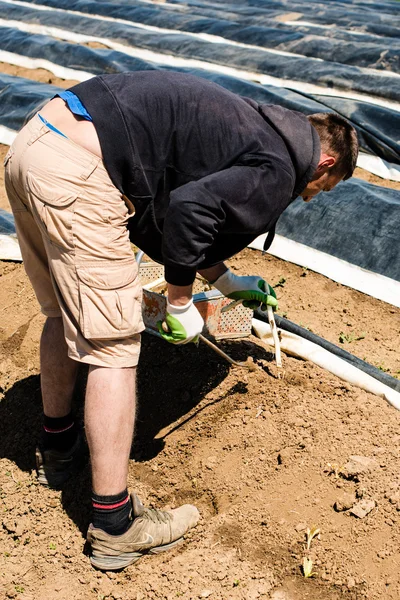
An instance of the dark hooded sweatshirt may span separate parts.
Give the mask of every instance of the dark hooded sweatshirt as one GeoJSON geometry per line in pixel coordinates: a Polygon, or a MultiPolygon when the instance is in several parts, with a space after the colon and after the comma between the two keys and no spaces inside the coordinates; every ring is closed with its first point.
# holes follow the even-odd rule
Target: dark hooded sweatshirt
{"type": "Polygon", "coordinates": [[[320,157],[320,137],[303,114],[277,106],[259,105],[251,99],[240,97],[215,84],[190,75],[163,71],[147,71],[96,77],[70,88],[80,99],[92,117],[101,145],[105,166],[115,186],[133,202],[136,212],[128,224],[131,241],[153,259],[164,264],[166,280],[174,285],[187,285],[193,282],[197,271],[225,260],[244,248],[257,236],[270,230],[286,207],[301,193],[314,174],[320,157]]]}

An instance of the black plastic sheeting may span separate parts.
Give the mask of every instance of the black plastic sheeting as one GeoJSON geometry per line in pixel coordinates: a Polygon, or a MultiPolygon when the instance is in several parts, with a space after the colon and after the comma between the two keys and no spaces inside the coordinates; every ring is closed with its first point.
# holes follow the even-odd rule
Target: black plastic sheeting
{"type": "MultiPolygon", "coordinates": [[[[307,95],[293,90],[271,86],[264,86],[208,71],[173,67],[174,71],[189,72],[213,81],[241,95],[250,97],[260,103],[280,104],[288,108],[308,114],[333,110],[348,118],[356,126],[362,149],[392,162],[400,164],[400,113],[393,110],[365,102],[328,96],[307,95]]],[[[31,34],[10,28],[0,28],[0,49],[34,58],[42,58],[61,66],[87,71],[94,74],[154,69],[167,67],[144,61],[113,50],[95,49],[80,45],[60,41],[46,36],[31,34]]],[[[14,128],[7,124],[7,111],[0,118],[4,125],[14,128]]],[[[1,86],[11,85],[17,90],[18,82],[10,83],[1,86]]],[[[21,111],[21,119],[25,118],[21,111]]]]}
{"type": "MultiPolygon", "coordinates": [[[[356,178],[340,184],[328,194],[321,193],[310,203],[304,203],[300,198],[291,204],[278,221],[277,232],[283,236],[342,259],[348,262],[395,280],[400,281],[400,246],[399,242],[400,220],[400,195],[398,191],[371,185],[356,178]]],[[[36,106],[59,91],[57,87],[19,78],[0,74],[0,123],[12,129],[18,130],[25,120],[27,113],[32,112],[36,106]]],[[[256,99],[273,99],[272,93],[260,86],[245,83],[232,78],[216,77],[217,83],[229,84],[237,91],[238,82],[244,87],[238,92],[254,92],[252,96],[256,99]]],[[[287,103],[290,108],[296,108],[296,104],[288,92],[287,103]]],[[[282,104],[282,99],[280,95],[277,99],[282,104]]],[[[310,112],[314,112],[310,104],[310,112]]]]}
{"type": "Polygon", "coordinates": [[[108,38],[121,43],[183,58],[192,58],[278,77],[371,94],[398,101],[400,93],[399,79],[382,74],[382,70],[400,73],[400,44],[397,39],[375,36],[377,41],[360,41],[356,35],[353,40],[333,39],[319,31],[319,35],[312,34],[310,28],[304,32],[279,23],[272,27],[273,21],[268,26],[261,26],[254,15],[245,23],[213,18],[171,12],[162,7],[139,3],[128,6],[87,0],[40,0],[40,4],[83,12],[72,14],[63,11],[39,10],[29,7],[0,3],[3,18],[57,27],[84,34],[108,38]],[[140,28],[111,21],[85,17],[83,13],[129,20],[148,25],[170,29],[171,33],[147,31],[140,28]],[[213,43],[182,33],[174,34],[172,30],[195,33],[206,33],[220,36],[228,40],[261,47],[245,48],[226,43],[213,43]],[[299,53],[301,57],[267,53],[261,48],[269,48],[281,51],[299,53]]]}
{"type": "Polygon", "coordinates": [[[294,201],[279,219],[276,232],[281,235],[373,272],[400,282],[400,246],[399,242],[400,220],[400,193],[396,190],[374,186],[352,177],[349,181],[338,184],[336,188],[328,193],[321,193],[309,203],[304,203],[300,198],[294,201]]]}
{"type": "MultiPolygon", "coordinates": [[[[381,371],[372,365],[356,357],[343,349],[298,325],[285,318],[275,315],[275,319],[277,326],[284,330],[299,336],[311,342],[316,344],[344,360],[353,366],[361,370],[387,386],[399,392],[400,392],[400,381],[389,375],[381,371]]],[[[265,313],[259,309],[254,312],[254,317],[264,322],[268,323],[268,318],[265,313]]]]}
{"type": "MultiPolygon", "coordinates": [[[[327,3],[310,0],[306,2],[299,0],[230,0],[223,4],[225,10],[233,11],[251,9],[261,15],[263,11],[274,12],[279,15],[296,12],[300,13],[303,19],[312,22],[320,22],[326,24],[341,22],[345,23],[354,22],[361,23],[374,19],[381,24],[391,22],[398,27],[400,19],[396,0],[379,2],[375,0],[331,0],[327,3]]],[[[186,0],[185,5],[216,6],[214,1],[206,1],[186,0]]],[[[168,0],[168,3],[179,5],[182,0],[168,0]]],[[[119,0],[110,0],[114,3],[119,3],[119,0]]],[[[127,3],[126,0],[122,0],[123,4],[127,3]]]]}
{"type": "Polygon", "coordinates": [[[38,106],[63,89],[56,86],[45,84],[22,78],[10,76],[0,73],[0,124],[17,131],[23,126],[29,115],[33,113],[38,106]]]}
{"type": "MultiPolygon", "coordinates": [[[[393,15],[398,17],[399,11],[395,0],[391,2],[359,2],[355,0],[344,2],[329,1],[329,12],[325,12],[327,6],[317,2],[318,13],[314,16],[315,4],[310,2],[306,5],[292,2],[282,3],[271,3],[267,0],[263,1],[261,6],[252,6],[240,0],[240,4],[229,2],[225,3],[201,2],[194,0],[186,0],[184,4],[179,0],[169,0],[168,4],[160,7],[165,10],[209,17],[224,20],[239,21],[243,26],[252,25],[278,27],[277,18],[288,21],[300,19],[313,24],[313,26],[303,26],[300,22],[290,26],[296,30],[310,33],[314,35],[321,35],[322,30],[327,31],[326,36],[337,38],[350,39],[351,32],[361,33],[368,35],[399,39],[400,35],[399,19],[393,19],[393,15]],[[367,19],[359,16],[360,12],[365,10],[369,13],[367,19]],[[326,30],[331,24],[334,28],[326,30]],[[337,27],[340,21],[341,28],[337,27]]],[[[129,0],[98,0],[97,4],[104,3],[116,5],[131,6],[140,4],[129,0]]],[[[360,41],[372,41],[366,38],[360,41]]],[[[288,28],[287,24],[283,23],[283,27],[288,28]]]]}
{"type": "MultiPolygon", "coordinates": [[[[368,60],[380,66],[382,58],[379,52],[385,52],[385,64],[396,63],[398,52],[388,56],[387,51],[390,46],[399,49],[399,44],[395,37],[387,41],[376,35],[365,33],[356,36],[342,29],[332,31],[323,27],[287,25],[273,19],[286,14],[290,18],[288,11],[276,7],[283,3],[263,2],[263,8],[256,10],[252,7],[234,6],[228,3],[221,3],[218,10],[215,4],[212,8],[196,3],[180,4],[175,7],[159,5],[152,5],[129,1],[129,5],[119,2],[95,2],[91,0],[27,0],[34,4],[37,4],[144,23],[150,25],[185,31],[211,33],[236,41],[272,48],[297,52],[309,56],[332,60],[332,51],[338,51],[343,59],[338,61],[353,64],[367,64],[368,60]],[[334,43],[336,38],[345,42],[341,47],[334,43]],[[320,46],[321,41],[325,46],[320,46]]],[[[304,19],[308,19],[309,14],[317,9],[318,20],[323,24],[323,13],[320,3],[286,3],[290,13],[300,9],[304,19]]],[[[400,23],[394,10],[385,14],[381,4],[375,3],[373,10],[368,11],[370,19],[389,23],[393,28],[393,23],[400,23]]],[[[339,19],[352,14],[353,18],[358,16],[358,11],[352,11],[347,8],[345,14],[341,5],[337,5],[335,10],[330,10],[327,14],[327,23],[331,24],[332,14],[339,19]]]]}

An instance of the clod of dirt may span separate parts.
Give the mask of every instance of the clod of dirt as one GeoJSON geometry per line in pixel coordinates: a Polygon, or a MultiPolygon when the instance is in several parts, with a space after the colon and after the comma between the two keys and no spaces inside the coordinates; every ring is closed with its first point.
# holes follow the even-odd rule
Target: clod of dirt
{"type": "Polygon", "coordinates": [[[360,519],[365,517],[375,508],[376,504],[374,500],[370,499],[362,500],[352,507],[349,513],[360,519]]]}
{"type": "Polygon", "coordinates": [[[347,588],[350,589],[354,588],[356,584],[356,582],[354,578],[353,577],[349,577],[347,580],[347,588]]]}
{"type": "Polygon", "coordinates": [[[342,512],[348,510],[353,507],[356,501],[356,499],[355,494],[349,493],[342,493],[338,498],[334,504],[334,510],[337,512],[342,512]]]}
{"type": "Polygon", "coordinates": [[[377,469],[379,466],[378,462],[374,459],[370,457],[359,455],[353,455],[348,458],[350,459],[344,466],[344,470],[346,477],[350,479],[355,478],[360,474],[369,472],[369,471],[377,469]]]}
{"type": "Polygon", "coordinates": [[[255,362],[253,358],[253,357],[250,356],[246,359],[245,364],[247,368],[248,368],[250,372],[254,372],[258,370],[258,366],[255,362]]]}
{"type": "Polygon", "coordinates": [[[290,448],[285,448],[281,450],[280,451],[277,457],[278,464],[281,465],[289,464],[292,458],[293,454],[293,453],[290,448]]]}
{"type": "Polygon", "coordinates": [[[21,519],[16,520],[12,518],[5,518],[2,522],[4,529],[9,533],[16,539],[21,537],[27,530],[27,526],[25,520],[21,519]]]}
{"type": "Polygon", "coordinates": [[[397,492],[393,492],[385,494],[385,495],[391,504],[395,505],[400,503],[400,491],[395,491],[397,492]]]}
{"type": "Polygon", "coordinates": [[[291,599],[287,593],[285,591],[281,590],[276,590],[272,595],[270,599],[271,600],[291,600],[291,599]]]}

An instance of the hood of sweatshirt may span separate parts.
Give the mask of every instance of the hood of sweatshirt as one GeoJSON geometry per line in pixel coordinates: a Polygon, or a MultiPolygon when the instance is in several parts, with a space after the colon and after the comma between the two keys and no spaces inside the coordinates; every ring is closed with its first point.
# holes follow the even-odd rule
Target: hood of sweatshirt
{"type": "Polygon", "coordinates": [[[321,149],[320,139],[318,133],[308,120],[306,116],[299,112],[287,109],[281,106],[264,104],[258,106],[258,111],[267,123],[274,129],[284,141],[293,164],[296,174],[296,182],[294,188],[292,199],[298,197],[313,177],[320,159],[321,149]]]}

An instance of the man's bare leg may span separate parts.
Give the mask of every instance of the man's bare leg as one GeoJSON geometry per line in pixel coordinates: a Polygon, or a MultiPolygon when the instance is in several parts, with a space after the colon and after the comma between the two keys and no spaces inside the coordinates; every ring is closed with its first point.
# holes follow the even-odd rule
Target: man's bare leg
{"type": "Polygon", "coordinates": [[[44,414],[48,417],[55,418],[63,417],[71,412],[72,399],[76,381],[79,364],[68,357],[67,346],[64,335],[63,323],[61,317],[55,317],[46,319],[41,338],[40,347],[41,377],[41,385],[44,414]]]}
{"type": "Polygon", "coordinates": [[[92,551],[90,561],[95,567],[104,570],[117,570],[136,562],[140,557],[153,549],[166,550],[173,547],[183,539],[184,534],[198,522],[199,514],[195,506],[185,505],[173,511],[145,510],[137,496],[133,495],[131,501],[127,488],[128,463],[134,427],[135,393],[136,368],[115,369],[100,367],[91,367],[89,373],[86,400],[85,422],[92,463],[93,493],[92,498],[93,506],[92,523],[89,527],[87,540],[91,543],[92,551]]]}
{"type": "Polygon", "coordinates": [[[111,368],[91,366],[89,370],[85,404],[85,428],[91,457],[93,490],[95,494],[103,496],[115,495],[126,489],[127,485],[128,464],[133,435],[135,415],[135,391],[136,367],[124,368],[111,368]]]}

